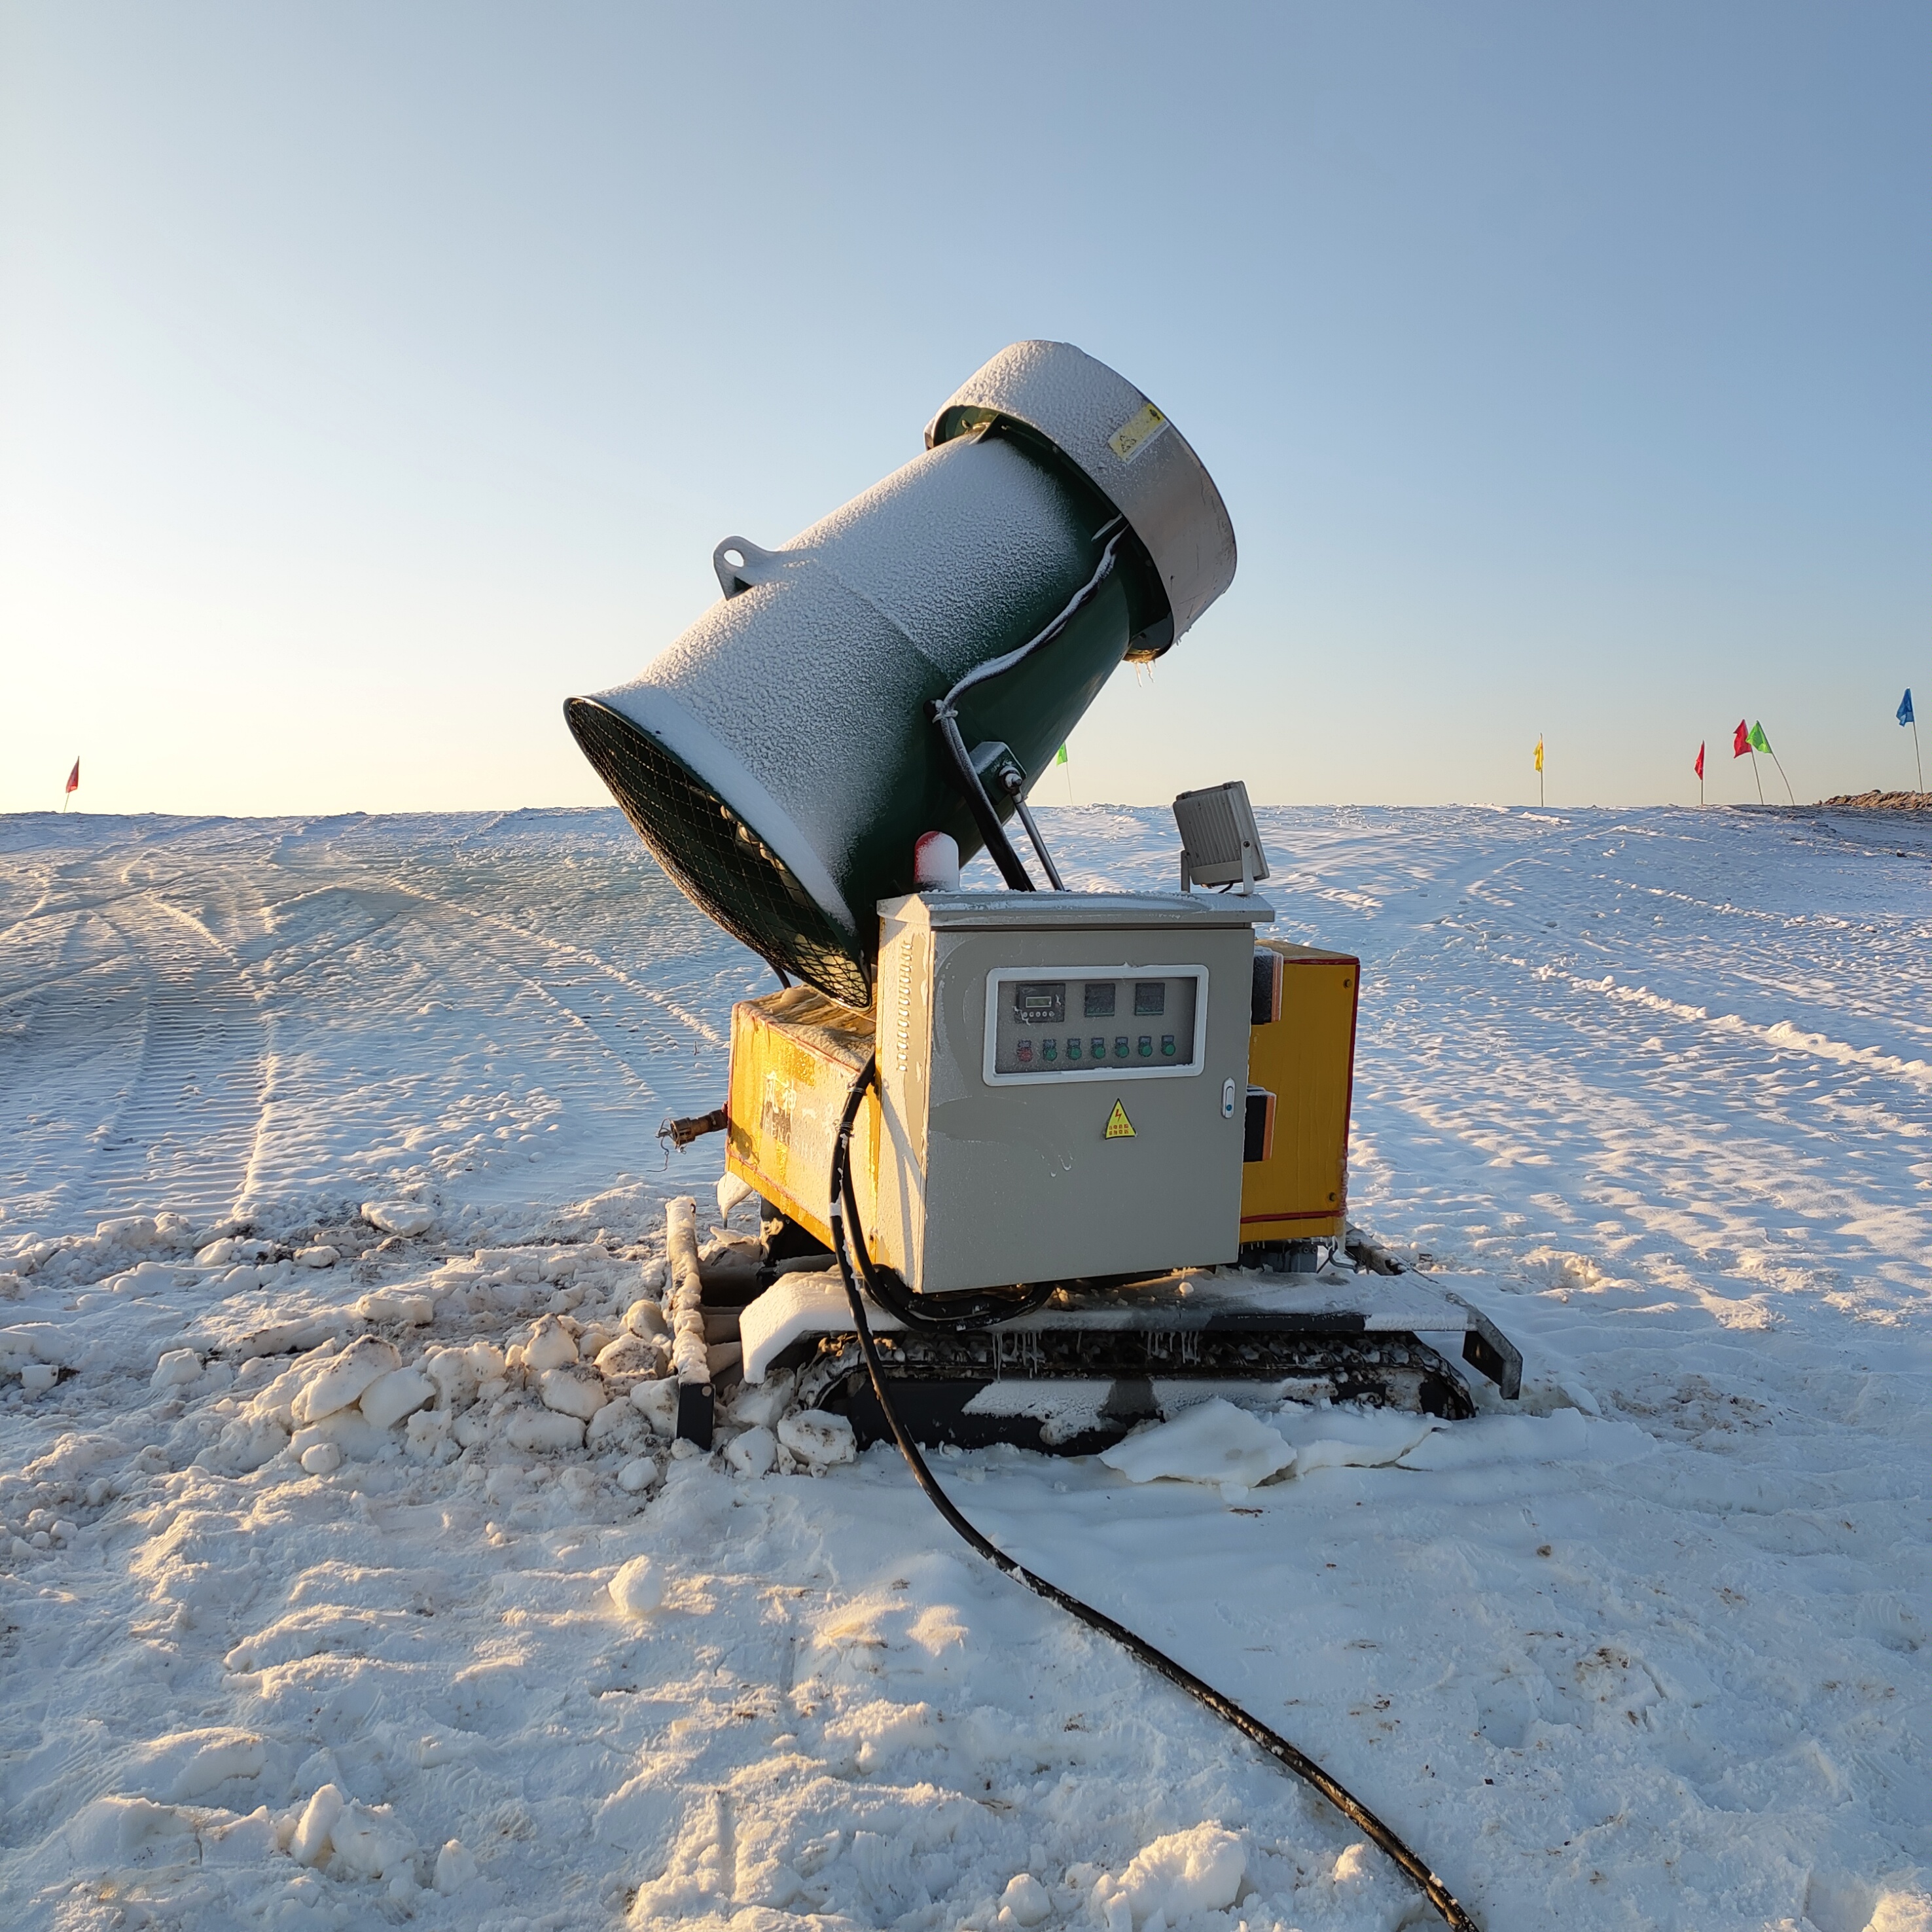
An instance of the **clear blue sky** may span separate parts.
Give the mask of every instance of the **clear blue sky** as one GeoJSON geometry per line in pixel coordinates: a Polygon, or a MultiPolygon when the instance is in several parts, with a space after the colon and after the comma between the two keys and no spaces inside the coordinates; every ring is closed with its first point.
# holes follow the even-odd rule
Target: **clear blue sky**
{"type": "Polygon", "coordinates": [[[1709,739],[1713,800],[1753,796],[1727,738],[1741,712],[1762,719],[1800,796],[1912,780],[1910,740],[1892,713],[1908,681],[1932,718],[1932,8],[1905,4],[785,7],[97,4],[0,7],[0,810],[50,807],[76,752],[91,809],[252,812],[587,803],[604,796],[562,726],[560,700],[632,675],[716,596],[710,549],[728,532],[775,544],[910,457],[938,401],[1010,339],[1067,338],[1118,366],[1176,418],[1222,485],[1241,544],[1234,588],[1145,683],[1122,671],[1072,741],[1075,796],[1144,802],[1238,773],[1264,801],[1533,800],[1532,743],[1546,735],[1552,803],[1695,799],[1691,756],[1709,739]]]}

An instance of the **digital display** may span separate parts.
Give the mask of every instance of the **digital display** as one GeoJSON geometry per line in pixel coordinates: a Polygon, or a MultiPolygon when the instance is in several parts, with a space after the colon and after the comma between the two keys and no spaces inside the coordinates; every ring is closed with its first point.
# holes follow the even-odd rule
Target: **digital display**
{"type": "Polygon", "coordinates": [[[1013,1011],[1016,1018],[1026,1026],[1057,1025],[1064,1023],[1066,990],[1065,982],[1016,982],[1013,989],[1013,1011]]]}
{"type": "Polygon", "coordinates": [[[1117,989],[1113,982],[1088,982],[1084,988],[1084,1015],[1088,1018],[1112,1018],[1115,1013],[1117,989]]]}
{"type": "Polygon", "coordinates": [[[1136,983],[1134,992],[1134,1013],[1138,1017],[1161,1017],[1166,1011],[1166,985],[1164,981],[1136,983]]]}

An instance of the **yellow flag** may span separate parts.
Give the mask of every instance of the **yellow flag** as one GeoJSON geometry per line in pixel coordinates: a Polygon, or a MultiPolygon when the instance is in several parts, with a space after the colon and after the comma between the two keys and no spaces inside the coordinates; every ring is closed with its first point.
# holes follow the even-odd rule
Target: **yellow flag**
{"type": "Polygon", "coordinates": [[[1536,746],[1534,753],[1534,769],[1540,773],[1544,770],[1544,742],[1540,736],[1536,746]]]}

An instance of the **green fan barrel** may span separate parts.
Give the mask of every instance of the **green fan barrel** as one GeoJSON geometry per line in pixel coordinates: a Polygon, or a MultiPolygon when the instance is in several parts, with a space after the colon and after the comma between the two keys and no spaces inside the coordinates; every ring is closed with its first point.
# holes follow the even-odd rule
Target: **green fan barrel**
{"type": "Polygon", "coordinates": [[[714,559],[724,595],[631,684],[566,704],[570,729],[642,838],[681,888],[710,916],[776,966],[853,1006],[870,1005],[878,901],[911,890],[914,842],[928,830],[949,832],[969,856],[982,843],[928,709],[968,674],[1036,637],[1093,580],[1125,518],[1114,567],[1058,635],[1010,671],[974,686],[959,700],[959,727],[966,746],[1004,742],[1030,784],[1124,657],[1157,656],[1233,574],[1233,540],[1217,495],[1190,448],[1130,384],[1066,345],[1025,344],[997,357],[935,417],[925,453],[776,551],[727,538],[714,559]]]}

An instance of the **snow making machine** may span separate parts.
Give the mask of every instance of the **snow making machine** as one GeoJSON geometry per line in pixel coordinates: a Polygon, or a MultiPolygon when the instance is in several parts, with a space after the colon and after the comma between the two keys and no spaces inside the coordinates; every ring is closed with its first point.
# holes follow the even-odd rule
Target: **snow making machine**
{"type": "Polygon", "coordinates": [[[1364,1400],[1455,1418],[1472,1412],[1472,1370],[1515,1396],[1521,1358],[1486,1317],[1355,1235],[1348,1222],[1347,1151],[1360,969],[1354,957],[1267,938],[1268,862],[1241,784],[1216,784],[1178,799],[1178,890],[1069,890],[1028,806],[1028,793],[1112,671],[1166,654],[1232,580],[1235,538],[1217,489],[1179,429],[1120,375],[1069,345],[1035,340],[1001,352],[940,407],[912,462],[776,550],[730,536],[714,553],[722,597],[633,682],[566,704],[569,728],[646,845],[694,903],[772,966],[782,989],[734,1007],[726,1104],[674,1133],[725,1132],[727,1167],[763,1200],[762,1238],[698,1264],[686,1233],[671,1294],[701,1346],[680,1350],[680,1432],[709,1444],[713,1388],[790,1372],[801,1402],[848,1415],[862,1444],[886,1433],[834,1247],[849,1246],[896,1411],[918,1441],[1090,1452],[1211,1393],[1236,1400],[1364,1400]],[[958,862],[985,850],[1001,887],[962,890],[958,862]]]}

